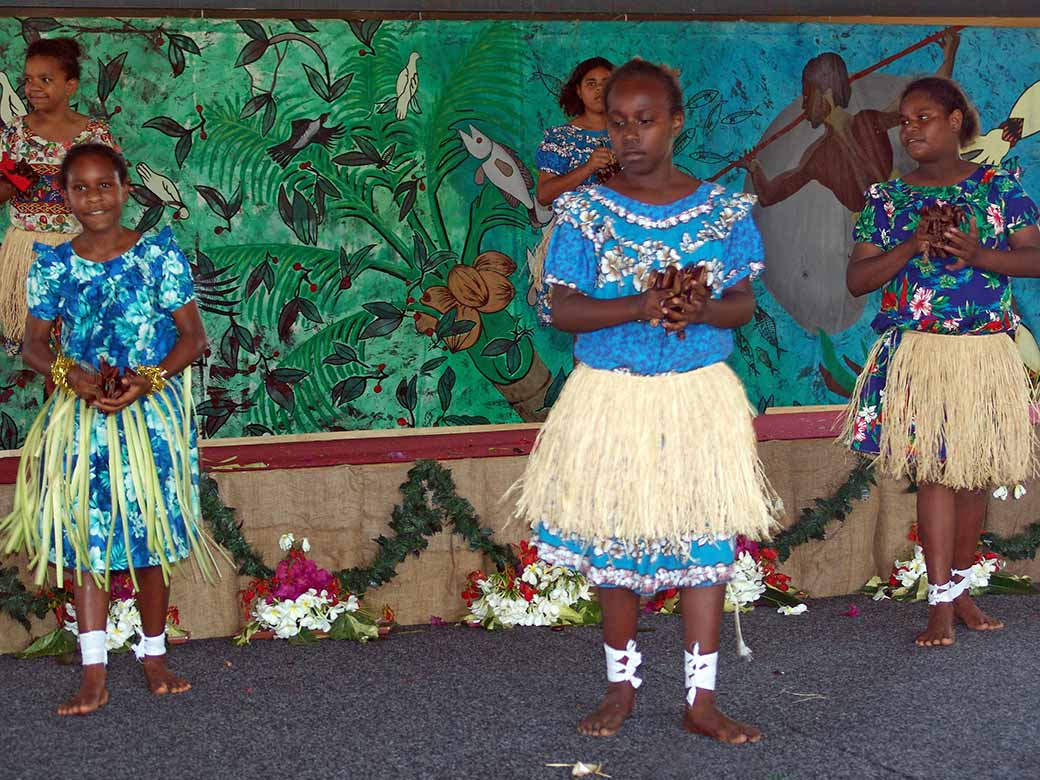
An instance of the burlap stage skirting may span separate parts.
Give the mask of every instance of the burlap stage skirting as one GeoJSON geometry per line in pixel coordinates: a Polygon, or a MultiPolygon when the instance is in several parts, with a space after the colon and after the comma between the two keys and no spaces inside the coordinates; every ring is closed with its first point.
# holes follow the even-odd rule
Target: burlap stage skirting
{"type": "MultiPolygon", "coordinates": [[[[402,500],[398,491],[413,463],[274,471],[249,470],[215,475],[224,501],[234,508],[247,538],[271,566],[281,557],[277,538],[286,531],[311,539],[311,555],[319,565],[334,569],[369,564],[376,552],[375,537],[392,534],[389,525],[392,508],[402,500]]],[[[854,502],[846,521],[828,526],[826,541],[811,541],[797,548],[781,568],[793,577],[793,584],[820,598],[856,592],[872,575],[888,576],[893,560],[911,551],[907,533],[915,517],[915,494],[907,492],[907,483],[884,480],[863,500],[854,502]]],[[[365,605],[374,611],[391,604],[401,624],[428,623],[432,615],[448,620],[463,618],[466,606],[460,597],[468,571],[493,568],[489,560],[469,550],[462,539],[445,532],[434,536],[419,558],[410,556],[398,567],[398,576],[385,586],[369,593],[365,605]]],[[[758,451],[771,482],[788,509],[787,525],[816,498],[829,496],[844,482],[855,461],[842,447],[826,440],[759,442],[758,451]]],[[[446,461],[461,495],[473,504],[483,525],[493,529],[495,540],[517,542],[528,537],[527,528],[515,521],[506,526],[514,507],[500,502],[501,497],[525,469],[525,456],[446,461]]],[[[183,625],[197,638],[234,635],[242,627],[237,593],[249,580],[227,574],[214,586],[192,579],[190,566],[174,569],[172,603],[178,607],[183,625]]],[[[988,528],[1004,536],[1022,531],[1040,515],[1040,482],[1030,481],[1023,501],[991,501],[988,528]]],[[[16,623],[0,615],[0,652],[17,651],[28,645],[29,635],[16,623]]],[[[1040,578],[1040,560],[1011,562],[1008,571],[1040,578]]],[[[0,515],[10,511],[14,485],[0,485],[0,515]]],[[[35,637],[54,627],[54,619],[34,621],[35,637]]],[[[12,558],[0,565],[17,565],[24,575],[25,559],[12,558]]]]}
{"type": "Polygon", "coordinates": [[[0,246],[0,317],[0,334],[11,341],[18,342],[22,340],[27,312],[25,281],[34,260],[33,243],[39,243],[56,246],[72,239],[75,234],[52,232],[28,231],[12,226],[7,231],[0,246]]]}

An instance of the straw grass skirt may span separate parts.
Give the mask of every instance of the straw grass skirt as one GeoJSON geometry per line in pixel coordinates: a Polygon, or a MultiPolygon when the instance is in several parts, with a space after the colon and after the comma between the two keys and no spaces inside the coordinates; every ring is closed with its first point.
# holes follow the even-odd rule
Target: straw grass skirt
{"type": "Polygon", "coordinates": [[[593,584],[621,585],[641,592],[726,580],[733,558],[732,537],[740,533],[756,539],[767,535],[780,509],[777,497],[768,484],[758,457],[751,410],[739,380],[725,364],[720,363],[694,371],[674,375],[644,376],[594,369],[580,363],[571,374],[539,435],[523,476],[510,491],[517,496],[517,514],[533,527],[542,558],[588,573],[593,584]]]}
{"type": "Polygon", "coordinates": [[[0,327],[0,335],[12,342],[20,343],[23,337],[27,311],[25,283],[30,268],[35,260],[34,243],[56,246],[73,239],[78,234],[56,232],[28,231],[12,226],[7,231],[0,246],[0,327]]]}
{"type": "Polygon", "coordinates": [[[1029,416],[1032,393],[1029,377],[1013,339],[1006,333],[979,335],[943,335],[910,331],[901,334],[894,330],[883,335],[873,347],[847,407],[843,438],[854,451],[876,455],[876,466],[884,476],[941,484],[954,489],[980,490],[994,484],[1018,483],[1034,475],[1034,430],[1029,416]]]}

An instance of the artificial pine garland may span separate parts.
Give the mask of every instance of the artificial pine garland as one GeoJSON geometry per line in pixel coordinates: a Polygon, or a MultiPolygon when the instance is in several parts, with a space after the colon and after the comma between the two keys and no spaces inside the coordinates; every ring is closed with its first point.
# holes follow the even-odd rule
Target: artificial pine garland
{"type": "Polygon", "coordinates": [[[236,522],[233,509],[226,506],[220,498],[218,485],[214,479],[204,472],[200,479],[200,500],[202,517],[208,526],[213,539],[232,555],[239,574],[255,578],[266,579],[273,575],[274,571],[265,565],[261,556],[253,550],[242,534],[241,523],[236,522]]]}
{"type": "Polygon", "coordinates": [[[1007,537],[1002,537],[991,532],[984,532],[981,538],[983,545],[993,552],[1010,560],[1021,560],[1026,558],[1035,559],[1040,542],[1040,522],[1034,522],[1022,533],[1007,537]]]}
{"type": "Polygon", "coordinates": [[[770,545],[776,549],[780,561],[786,561],[794,548],[812,539],[826,539],[826,528],[833,520],[844,521],[852,509],[852,503],[866,498],[871,485],[875,484],[875,478],[871,461],[861,457],[844,482],[831,497],[814,499],[813,506],[804,508],[799,518],[793,525],[777,535],[770,545]]]}

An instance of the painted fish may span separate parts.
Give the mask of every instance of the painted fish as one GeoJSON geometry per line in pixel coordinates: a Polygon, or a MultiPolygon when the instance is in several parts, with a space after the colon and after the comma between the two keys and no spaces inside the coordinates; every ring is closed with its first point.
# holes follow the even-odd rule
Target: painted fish
{"type": "Polygon", "coordinates": [[[486,180],[491,182],[502,194],[507,203],[512,206],[522,206],[527,210],[531,224],[537,228],[548,223],[552,216],[551,208],[544,206],[536,201],[531,192],[534,187],[533,176],[514,151],[488,137],[475,127],[470,124],[468,133],[462,130],[458,131],[466,149],[475,158],[482,162],[475,173],[475,181],[479,186],[486,180]]]}

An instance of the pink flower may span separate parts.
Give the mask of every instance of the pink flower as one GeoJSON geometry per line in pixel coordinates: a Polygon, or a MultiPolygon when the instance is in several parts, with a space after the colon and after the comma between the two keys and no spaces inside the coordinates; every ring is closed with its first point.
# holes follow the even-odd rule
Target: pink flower
{"type": "Polygon", "coordinates": [[[894,216],[895,210],[894,202],[890,199],[886,198],[884,202],[884,209],[885,213],[890,220],[894,216]]]}
{"type": "Polygon", "coordinates": [[[851,603],[848,608],[842,615],[849,617],[857,617],[859,614],[859,610],[857,606],[851,603]]]}
{"type": "Polygon", "coordinates": [[[931,301],[934,295],[934,290],[918,286],[909,305],[914,319],[919,320],[923,317],[930,315],[932,310],[932,306],[931,301]]]}
{"type": "Polygon", "coordinates": [[[986,218],[990,225],[992,226],[995,233],[999,234],[1003,232],[1005,224],[1004,218],[998,206],[994,205],[989,205],[987,209],[986,218]]]}
{"type": "Polygon", "coordinates": [[[738,535],[736,544],[735,553],[737,557],[743,552],[748,552],[754,560],[758,560],[759,556],[759,546],[756,541],[749,540],[746,536],[738,535]]]}
{"type": "Polygon", "coordinates": [[[868,423],[864,418],[858,417],[854,423],[853,440],[857,442],[861,442],[865,440],[867,431],[868,423]]]}

